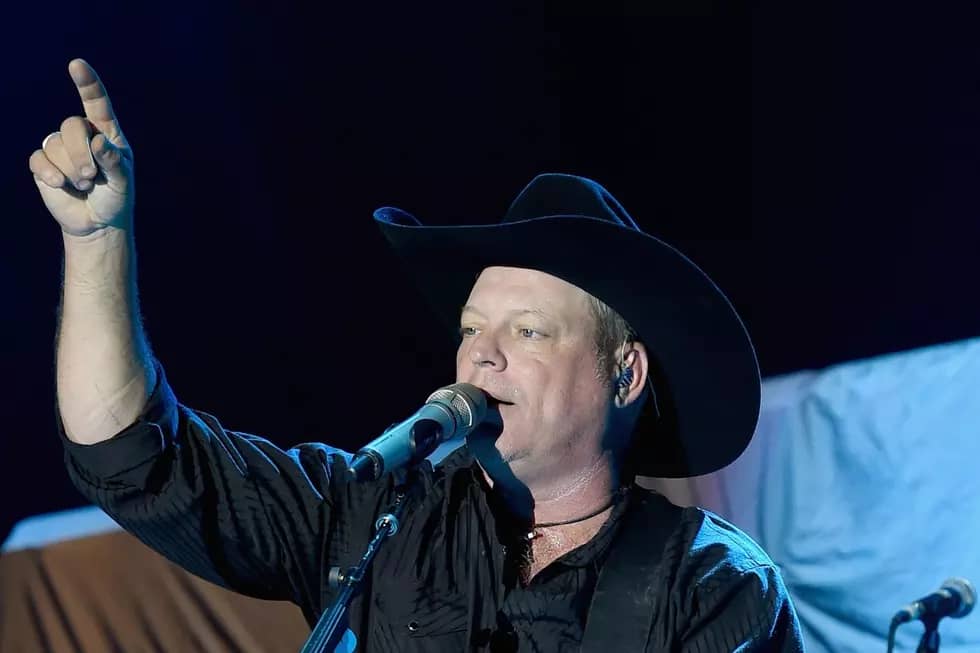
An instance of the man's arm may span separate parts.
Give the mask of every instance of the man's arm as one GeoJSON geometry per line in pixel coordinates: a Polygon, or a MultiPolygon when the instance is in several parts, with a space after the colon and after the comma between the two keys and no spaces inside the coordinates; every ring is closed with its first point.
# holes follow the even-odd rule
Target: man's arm
{"type": "Polygon", "coordinates": [[[58,407],[67,437],[78,444],[93,444],[109,439],[134,422],[143,410],[157,381],[146,337],[140,324],[135,274],[135,247],[130,232],[115,230],[99,232],[84,239],[65,234],[65,269],[56,347],[56,366],[58,407]]]}
{"type": "Polygon", "coordinates": [[[387,505],[393,488],[387,483],[348,484],[345,477],[347,454],[322,444],[307,444],[285,451],[262,437],[226,429],[215,416],[179,404],[168,382],[163,365],[156,364],[157,385],[138,420],[110,439],[91,445],[77,444],[63,436],[69,477],[82,494],[146,544],[190,572],[235,591],[261,598],[295,601],[312,623],[327,598],[324,565],[338,564],[345,568],[355,563],[350,553],[365,549],[379,505],[387,505]]]}
{"type": "Polygon", "coordinates": [[[372,533],[373,515],[390,489],[383,484],[346,484],[344,454],[323,445],[306,445],[285,452],[265,439],[224,429],[216,418],[179,404],[150,350],[139,320],[133,228],[134,190],[132,152],[121,131],[101,81],[88,63],[75,59],[68,69],[82,100],[86,115],[69,118],[31,155],[29,165],[43,201],[61,229],[65,250],[64,284],[57,347],[57,416],[65,450],[68,473],[77,488],[143,542],[197,575],[246,594],[296,601],[311,620],[324,602],[324,563],[350,565],[348,550],[361,550],[372,533]]]}
{"type": "Polygon", "coordinates": [[[94,70],[80,58],[69,63],[69,72],[80,96],[85,115],[64,119],[59,130],[48,135],[28,162],[42,199],[61,229],[66,254],[56,358],[58,407],[69,439],[89,445],[110,438],[138,418],[155,383],[147,342],[140,325],[136,286],[135,246],[133,236],[134,183],[132,150],[122,132],[105,89],[94,70]]]}

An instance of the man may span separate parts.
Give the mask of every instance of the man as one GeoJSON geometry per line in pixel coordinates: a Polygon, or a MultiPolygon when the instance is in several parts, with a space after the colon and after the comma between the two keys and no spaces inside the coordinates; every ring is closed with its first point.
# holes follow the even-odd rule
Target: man
{"type": "Polygon", "coordinates": [[[87,116],[68,118],[29,159],[42,199],[63,230],[66,272],[57,353],[58,416],[70,476],[81,491],[147,544],[199,576],[249,595],[296,601],[312,625],[327,608],[335,592],[326,581],[331,565],[346,568],[358,560],[400,482],[415,486],[395,542],[382,548],[350,613],[350,628],[367,651],[564,651],[619,642],[618,650],[675,651],[802,651],[796,615],[775,565],[748,537],[709,512],[678,508],[632,484],[635,474],[676,477],[709,473],[733,461],[749,442],[758,414],[760,385],[754,352],[738,316],[716,286],[683,255],[639,230],[616,200],[594,181],[567,175],[541,175],[525,188],[498,225],[432,228],[393,208],[378,209],[374,219],[417,278],[440,315],[460,330],[456,380],[480,387],[490,399],[492,418],[435,469],[428,465],[366,484],[346,480],[348,454],[314,443],[283,452],[265,439],[224,429],[216,418],[178,403],[139,325],[135,273],[133,157],[100,80],[88,63],[75,59],[68,68],[82,98],[87,116]]]}

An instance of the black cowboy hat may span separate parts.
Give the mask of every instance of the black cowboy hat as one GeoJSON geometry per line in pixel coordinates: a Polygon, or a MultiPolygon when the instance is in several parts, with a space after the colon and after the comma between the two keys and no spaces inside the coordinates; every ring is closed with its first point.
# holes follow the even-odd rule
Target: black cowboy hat
{"type": "Polygon", "coordinates": [[[726,296],[700,268],[670,245],[641,231],[616,199],[598,183],[582,177],[562,174],[543,174],[536,177],[516,198],[499,224],[483,225],[425,226],[400,208],[382,207],[373,216],[387,240],[412,271],[423,294],[455,334],[461,310],[480,271],[490,265],[534,269],[560,278],[595,296],[616,311],[633,327],[650,354],[650,395],[633,435],[633,472],[644,476],[678,478],[707,474],[729,465],[745,450],[754,432],[760,409],[761,383],[756,355],[744,325],[726,296]]]}

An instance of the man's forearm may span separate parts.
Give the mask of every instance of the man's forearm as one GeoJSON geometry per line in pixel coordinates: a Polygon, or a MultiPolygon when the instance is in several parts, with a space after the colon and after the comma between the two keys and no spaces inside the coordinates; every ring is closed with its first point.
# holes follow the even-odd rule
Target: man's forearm
{"type": "Polygon", "coordinates": [[[91,444],[109,439],[134,421],[140,415],[155,384],[155,375],[148,345],[140,323],[137,293],[135,249],[131,231],[110,228],[82,238],[64,235],[65,261],[62,301],[57,339],[56,369],[58,405],[67,436],[76,443],[91,444]]]}

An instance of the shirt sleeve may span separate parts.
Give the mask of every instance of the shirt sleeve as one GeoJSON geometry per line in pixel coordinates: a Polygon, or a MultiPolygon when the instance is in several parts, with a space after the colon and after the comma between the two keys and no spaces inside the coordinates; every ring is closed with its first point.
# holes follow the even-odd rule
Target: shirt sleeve
{"type": "Polygon", "coordinates": [[[741,653],[800,653],[804,651],[798,619],[778,571],[769,563],[744,570],[720,568],[711,576],[701,579],[692,598],[694,615],[686,632],[681,649],[685,653],[706,653],[710,651],[737,651],[741,653]]]}
{"type": "Polygon", "coordinates": [[[308,621],[314,621],[328,598],[326,576],[331,565],[354,565],[373,533],[374,516],[382,511],[394,496],[392,480],[376,483],[348,483],[344,473],[350,453],[321,444],[308,444],[285,450],[258,436],[224,429],[215,417],[179,404],[158,361],[154,361],[158,381],[141,417],[111,439],[89,446],[68,441],[59,413],[57,423],[65,451],[65,461],[70,478],[82,494],[146,544],[193,574],[236,591],[260,598],[292,601],[301,606],[308,621]]]}

